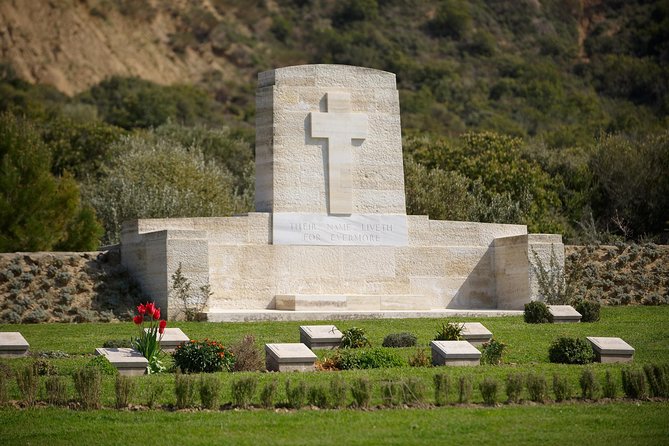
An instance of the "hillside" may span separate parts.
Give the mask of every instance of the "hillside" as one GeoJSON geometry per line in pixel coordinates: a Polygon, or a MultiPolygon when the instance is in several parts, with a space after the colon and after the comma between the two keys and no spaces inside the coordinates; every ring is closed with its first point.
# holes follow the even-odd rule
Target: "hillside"
{"type": "Polygon", "coordinates": [[[669,236],[669,61],[669,1],[575,0],[439,0],[258,0],[136,1],[130,0],[0,1],[0,156],[25,175],[0,177],[5,191],[22,191],[0,197],[0,251],[87,250],[118,241],[118,229],[123,218],[228,215],[249,210],[253,201],[253,141],[255,77],[260,70],[303,63],[334,63],[366,66],[396,73],[400,95],[405,156],[408,211],[442,219],[524,223],[534,232],[561,232],[572,244],[629,240],[665,242],[669,236]],[[29,160],[39,159],[40,172],[24,169],[29,160]]]}

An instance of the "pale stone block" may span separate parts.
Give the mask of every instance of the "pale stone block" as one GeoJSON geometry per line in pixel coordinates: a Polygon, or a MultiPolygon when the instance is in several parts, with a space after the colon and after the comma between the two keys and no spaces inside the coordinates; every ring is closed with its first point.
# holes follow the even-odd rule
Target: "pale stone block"
{"type": "Polygon", "coordinates": [[[455,366],[475,366],[480,364],[480,360],[481,354],[473,345],[466,341],[432,341],[430,345],[432,353],[432,364],[436,366],[444,365],[455,366]]]}
{"type": "Polygon", "coordinates": [[[96,354],[99,355],[105,356],[114,367],[117,368],[121,375],[136,376],[145,374],[148,365],[148,361],[139,351],[129,348],[96,348],[96,354]]]}
{"type": "MultiPolygon", "coordinates": [[[[168,353],[174,352],[177,347],[182,344],[190,341],[189,337],[179,328],[166,328],[161,338],[159,334],[159,343],[162,350],[168,353]]],[[[145,332],[149,330],[148,328],[145,328],[145,332]]]]}
{"type": "Polygon", "coordinates": [[[23,357],[28,355],[29,345],[25,338],[18,332],[0,332],[0,357],[5,357],[9,358],[16,357],[23,357]]]}
{"type": "Polygon", "coordinates": [[[300,326],[300,342],[304,344],[311,349],[332,349],[337,348],[340,346],[342,338],[342,333],[335,325],[312,325],[310,326],[300,326]]]}
{"type": "Polygon", "coordinates": [[[265,344],[266,360],[266,367],[268,371],[288,372],[295,371],[311,371],[315,370],[314,364],[317,357],[304,343],[279,343],[275,344],[265,344]]]}
{"type": "Polygon", "coordinates": [[[620,338],[614,337],[586,337],[592,346],[597,362],[606,363],[630,362],[633,360],[634,348],[620,338]]]}
{"type": "Polygon", "coordinates": [[[337,310],[345,310],[347,302],[346,296],[340,295],[275,295],[276,310],[281,310],[303,311],[312,310],[322,310],[326,311],[337,310]]]}
{"type": "Polygon", "coordinates": [[[467,322],[462,324],[462,329],[461,334],[463,339],[468,342],[475,346],[478,346],[490,341],[492,338],[492,334],[483,324],[476,322],[467,322]]]}
{"type": "Polygon", "coordinates": [[[432,308],[432,299],[427,296],[413,295],[382,295],[380,299],[380,311],[395,310],[427,310],[432,308]]]}
{"type": "Polygon", "coordinates": [[[381,295],[348,295],[347,298],[347,310],[358,311],[376,311],[380,310],[381,306],[381,295]]]}
{"type": "Polygon", "coordinates": [[[582,315],[571,306],[569,305],[551,305],[547,307],[552,318],[553,323],[569,323],[580,322],[582,315]]]}

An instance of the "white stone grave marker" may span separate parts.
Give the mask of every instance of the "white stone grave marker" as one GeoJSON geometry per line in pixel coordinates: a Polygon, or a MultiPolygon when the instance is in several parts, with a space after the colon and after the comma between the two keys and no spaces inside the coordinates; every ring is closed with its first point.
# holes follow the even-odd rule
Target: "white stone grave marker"
{"type": "Polygon", "coordinates": [[[145,374],[148,364],[148,360],[139,352],[131,348],[96,348],[96,354],[105,356],[115,368],[117,368],[121,375],[134,376],[145,374]]]}
{"type": "Polygon", "coordinates": [[[315,326],[300,326],[300,342],[301,342],[311,349],[330,349],[339,347],[342,339],[342,332],[333,325],[317,325],[315,326]]]}
{"type": "Polygon", "coordinates": [[[635,349],[619,337],[587,337],[587,339],[591,344],[595,353],[597,361],[603,363],[630,362],[632,361],[635,349]]]}
{"type": "Polygon", "coordinates": [[[0,357],[22,357],[28,354],[29,345],[25,338],[18,332],[0,332],[0,357]]]}
{"type": "Polygon", "coordinates": [[[476,322],[468,322],[463,324],[461,334],[464,340],[476,346],[481,345],[491,340],[492,334],[483,324],[476,322]]]}
{"type": "Polygon", "coordinates": [[[571,306],[569,305],[551,305],[547,307],[551,315],[554,323],[571,323],[580,322],[582,315],[571,306]]]}
{"type": "Polygon", "coordinates": [[[432,363],[436,366],[442,365],[457,366],[475,366],[480,364],[481,353],[470,343],[466,341],[432,341],[430,345],[432,352],[432,363]]]}
{"type": "Polygon", "coordinates": [[[299,343],[275,343],[275,344],[265,344],[266,356],[266,367],[268,371],[277,371],[281,372],[290,371],[311,371],[315,370],[314,364],[317,357],[305,344],[299,343]]]}

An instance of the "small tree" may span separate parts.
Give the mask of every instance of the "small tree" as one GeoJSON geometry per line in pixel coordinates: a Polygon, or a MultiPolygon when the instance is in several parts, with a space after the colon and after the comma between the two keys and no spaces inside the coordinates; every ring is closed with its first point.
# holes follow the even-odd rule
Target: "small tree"
{"type": "Polygon", "coordinates": [[[573,287],[566,278],[564,265],[559,260],[553,245],[551,245],[551,252],[548,265],[545,265],[537,252],[532,249],[533,260],[532,267],[536,277],[539,289],[539,294],[547,305],[554,305],[567,304],[572,300],[574,292],[573,287]]]}
{"type": "Polygon", "coordinates": [[[178,310],[184,317],[188,321],[196,321],[208,303],[209,297],[213,294],[209,284],[205,285],[199,287],[197,293],[191,293],[191,281],[183,275],[181,261],[178,268],[171,276],[172,282],[172,293],[178,304],[178,310]]]}

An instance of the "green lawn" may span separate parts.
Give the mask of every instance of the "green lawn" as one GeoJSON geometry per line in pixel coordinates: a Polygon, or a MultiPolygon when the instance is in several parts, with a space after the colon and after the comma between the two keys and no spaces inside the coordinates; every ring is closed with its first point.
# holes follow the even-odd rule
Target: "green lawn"
{"type": "MultiPolygon", "coordinates": [[[[0,409],[0,444],[71,443],[73,431],[84,442],[107,444],[130,443],[141,432],[157,432],[156,438],[141,434],[142,443],[163,442],[170,444],[208,444],[212,442],[296,444],[305,443],[373,444],[383,437],[388,444],[463,442],[521,444],[586,441],[595,444],[656,444],[669,442],[669,401],[633,402],[622,399],[620,369],[626,366],[615,364],[594,364],[587,366],[549,364],[547,350],[552,340],[559,336],[619,336],[636,348],[634,363],[669,362],[669,306],[659,307],[603,307],[600,323],[527,325],[519,317],[452,319],[458,321],[479,321],[491,330],[495,337],[508,345],[503,365],[471,368],[401,368],[293,374],[256,373],[260,388],[269,380],[279,380],[277,402],[285,401],[284,382],[288,379],[327,385],[334,376],[342,376],[349,382],[356,378],[368,377],[374,385],[372,406],[381,405],[380,382],[416,377],[426,384],[425,404],[433,403],[432,379],[436,373],[446,372],[454,379],[468,374],[474,382],[473,405],[426,409],[340,410],[303,410],[290,412],[261,410],[208,412],[172,412],[163,410],[131,412],[108,409],[88,412],[53,408],[25,410],[0,409]],[[538,404],[527,402],[516,405],[500,404],[494,408],[483,407],[477,384],[485,377],[495,377],[500,383],[499,402],[506,399],[503,382],[510,373],[541,373],[550,384],[554,373],[569,377],[575,398],[579,390],[578,379],[585,367],[591,368],[600,379],[610,370],[618,383],[618,399],[614,402],[583,403],[577,398],[568,403],[538,404]]],[[[35,351],[66,351],[71,358],[51,360],[60,374],[67,375],[90,360],[93,350],[106,340],[131,337],[137,328],[131,323],[117,324],[76,324],[0,325],[0,331],[21,331],[35,351]]],[[[298,327],[306,322],[220,323],[181,323],[172,324],[181,328],[192,338],[211,338],[230,344],[249,334],[255,335],[259,348],[267,342],[299,342],[298,327]]],[[[373,345],[379,346],[388,333],[408,331],[418,335],[420,347],[426,350],[441,320],[405,319],[335,322],[341,330],[355,326],[366,330],[373,345]]],[[[161,383],[166,387],[158,402],[165,407],[175,403],[173,374],[137,377],[138,388],[130,402],[144,405],[147,389],[161,383]]],[[[221,403],[231,402],[230,385],[241,374],[217,373],[222,385],[221,403]]],[[[104,377],[102,402],[107,408],[114,405],[114,377],[104,377]]],[[[9,384],[10,399],[21,399],[16,385],[12,380],[9,384]]],[[[0,362],[17,368],[31,359],[6,360],[0,362]]],[[[406,358],[416,349],[397,349],[406,358]]],[[[69,395],[75,396],[70,382],[69,395]]]]}

